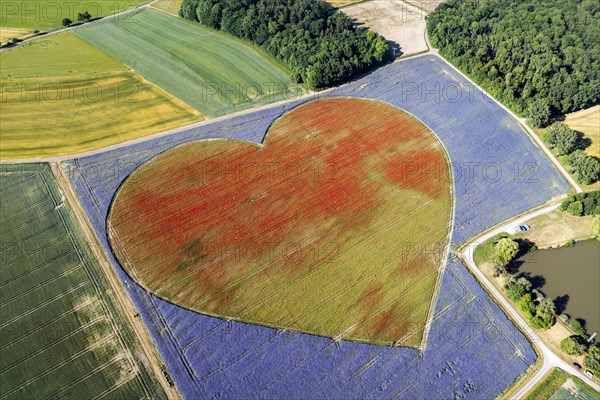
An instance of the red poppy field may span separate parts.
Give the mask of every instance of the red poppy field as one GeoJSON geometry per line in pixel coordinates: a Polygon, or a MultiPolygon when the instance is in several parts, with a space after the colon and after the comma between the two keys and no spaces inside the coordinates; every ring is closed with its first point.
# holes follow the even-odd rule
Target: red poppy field
{"type": "Polygon", "coordinates": [[[420,345],[446,250],[451,221],[452,199],[449,167],[445,151],[433,134],[414,117],[386,103],[358,98],[331,98],[311,101],[293,109],[274,122],[261,145],[235,140],[211,140],[192,142],[170,149],[144,164],[126,179],[114,198],[108,220],[109,239],[116,257],[130,276],[154,294],[179,305],[205,314],[279,328],[337,338],[381,344],[420,345]]]}

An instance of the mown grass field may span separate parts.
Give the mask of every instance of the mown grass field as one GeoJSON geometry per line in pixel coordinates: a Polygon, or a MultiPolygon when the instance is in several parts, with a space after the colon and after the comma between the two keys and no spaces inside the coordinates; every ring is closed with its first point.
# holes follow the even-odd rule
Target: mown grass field
{"type": "Polygon", "coordinates": [[[152,4],[152,7],[162,10],[166,12],[174,15],[178,15],[182,0],[158,0],[157,2],[152,4]]]}
{"type": "Polygon", "coordinates": [[[63,202],[47,164],[0,166],[0,192],[2,200],[0,204],[1,237],[0,294],[0,399],[60,398],[65,399],[102,398],[165,398],[161,388],[150,376],[138,355],[132,334],[122,321],[113,303],[106,283],[77,228],[69,207],[63,202]]]}
{"type": "Polygon", "coordinates": [[[592,216],[586,216],[581,217],[572,215],[567,212],[557,209],[526,221],[531,229],[527,231],[513,233],[503,232],[479,244],[475,249],[473,254],[475,263],[479,266],[486,262],[493,263],[495,256],[494,244],[501,238],[506,237],[513,239],[526,239],[532,242],[540,249],[561,246],[570,240],[578,241],[593,238],[592,227],[592,216]]]}
{"type": "Polygon", "coordinates": [[[564,122],[571,128],[576,131],[583,133],[585,137],[589,138],[591,142],[590,146],[585,150],[589,154],[600,158],[600,104],[587,109],[572,113],[567,115],[564,122]]]}
{"type": "MultiPolygon", "coordinates": [[[[587,146],[584,152],[596,157],[600,157],[600,105],[590,107],[590,108],[567,114],[564,121],[570,128],[582,134],[585,141],[589,141],[587,146]]],[[[564,167],[566,171],[570,173],[575,180],[576,178],[572,171],[571,166],[565,162],[565,157],[558,157],[556,148],[550,150],[559,160],[564,167]]],[[[592,191],[600,189],[600,181],[587,185],[580,185],[584,191],[592,191]]],[[[546,129],[544,128],[533,129],[538,138],[543,139],[546,129]]]]}
{"type": "Polygon", "coordinates": [[[377,343],[419,346],[434,294],[434,288],[448,240],[452,203],[447,160],[443,148],[430,131],[415,118],[385,103],[360,99],[338,98],[309,102],[290,111],[272,125],[262,148],[250,143],[223,140],[194,142],[169,150],[135,171],[116,195],[108,223],[112,246],[126,271],[151,291],[180,305],[206,314],[326,336],[377,343]]]}
{"type": "Polygon", "coordinates": [[[53,30],[62,27],[62,18],[68,18],[77,23],[77,14],[87,11],[94,18],[106,16],[130,9],[141,4],[149,2],[146,0],[87,0],[77,1],[61,0],[53,1],[22,0],[18,1],[5,1],[0,4],[0,21],[3,28],[17,28],[26,29],[31,31],[35,30],[46,31],[53,30]]]}
{"type": "Polygon", "coordinates": [[[531,226],[531,230],[524,232],[517,232],[510,236],[517,239],[527,239],[536,244],[538,248],[552,247],[556,246],[563,245],[570,240],[578,241],[593,238],[592,227],[592,216],[574,216],[567,212],[558,210],[543,214],[532,219],[526,222],[531,226]]]}
{"type": "Polygon", "coordinates": [[[33,31],[29,29],[17,28],[10,28],[0,27],[0,45],[8,42],[11,38],[23,39],[31,35],[33,31]]]}
{"type": "Polygon", "coordinates": [[[212,117],[289,97],[299,93],[299,87],[292,84],[287,73],[273,60],[258,50],[236,39],[153,9],[144,9],[129,20],[117,21],[106,21],[76,30],[77,35],[139,73],[146,78],[195,108],[205,115],[212,117]]]}
{"type": "Polygon", "coordinates": [[[186,104],[170,95],[70,33],[62,33],[47,38],[34,41],[0,54],[2,85],[0,122],[2,126],[0,154],[0,159],[33,158],[56,156],[85,152],[167,130],[202,119],[201,115],[186,104]]]}
{"type": "Polygon", "coordinates": [[[338,7],[343,7],[348,5],[364,1],[365,0],[327,0],[326,3],[327,3],[333,7],[340,8],[338,7]]]}
{"type": "Polygon", "coordinates": [[[570,375],[558,368],[554,368],[542,381],[538,383],[532,391],[527,395],[526,400],[600,400],[600,394],[591,388],[579,379],[570,375]]]}
{"type": "Polygon", "coordinates": [[[344,7],[342,11],[362,26],[367,27],[383,36],[386,40],[390,42],[395,56],[416,54],[428,50],[427,44],[425,40],[425,13],[417,7],[400,0],[372,0],[347,7],[344,7]]]}

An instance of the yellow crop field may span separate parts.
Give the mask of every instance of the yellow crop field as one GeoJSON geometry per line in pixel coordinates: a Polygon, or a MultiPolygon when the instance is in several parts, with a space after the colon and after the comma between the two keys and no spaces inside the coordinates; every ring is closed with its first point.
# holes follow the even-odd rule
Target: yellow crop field
{"type": "Polygon", "coordinates": [[[0,153],[0,159],[37,158],[66,155],[89,151],[163,131],[202,119],[201,115],[189,106],[81,40],[70,33],[64,33],[43,40],[32,42],[0,55],[2,65],[1,108],[0,123],[2,127],[0,153]],[[44,63],[33,63],[34,59],[43,59],[44,63]]]}
{"type": "Polygon", "coordinates": [[[8,42],[12,38],[22,39],[30,35],[33,31],[29,29],[15,28],[0,27],[0,44],[4,44],[8,42]]]}
{"type": "Polygon", "coordinates": [[[592,156],[600,157],[600,104],[592,107],[569,114],[566,116],[565,123],[571,128],[582,133],[591,140],[591,145],[585,149],[592,156]]]}
{"type": "Polygon", "coordinates": [[[177,16],[182,2],[182,0],[158,0],[157,2],[152,4],[152,7],[162,10],[166,12],[177,16]]]}

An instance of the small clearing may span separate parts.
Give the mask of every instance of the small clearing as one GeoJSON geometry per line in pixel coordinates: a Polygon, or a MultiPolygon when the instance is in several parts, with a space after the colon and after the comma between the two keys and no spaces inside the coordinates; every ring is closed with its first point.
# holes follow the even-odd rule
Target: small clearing
{"type": "Polygon", "coordinates": [[[426,29],[425,17],[426,13],[417,7],[399,0],[374,0],[343,8],[343,12],[355,20],[357,25],[367,27],[385,37],[391,45],[395,56],[407,55],[414,54],[428,50],[425,38],[425,27],[426,29]]]}
{"type": "Polygon", "coordinates": [[[576,131],[583,133],[585,137],[589,138],[591,141],[590,145],[586,148],[586,152],[591,155],[598,157],[600,157],[600,105],[597,105],[590,108],[571,113],[566,116],[565,122],[568,126],[576,131]]]}

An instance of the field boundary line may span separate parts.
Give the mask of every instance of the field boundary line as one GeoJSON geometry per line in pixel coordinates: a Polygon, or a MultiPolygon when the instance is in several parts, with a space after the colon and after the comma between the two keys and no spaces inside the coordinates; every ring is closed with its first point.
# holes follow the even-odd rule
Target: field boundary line
{"type": "Polygon", "coordinates": [[[162,360],[143,322],[136,318],[137,309],[120,283],[119,279],[103,251],[87,217],[62,167],[55,163],[51,163],[50,168],[56,180],[59,189],[65,197],[65,201],[71,206],[76,222],[79,226],[92,254],[96,259],[103,275],[115,295],[115,309],[124,317],[123,321],[131,330],[147,359],[155,378],[169,399],[179,399],[180,395],[174,387],[169,386],[165,379],[161,368],[162,360]]]}
{"type": "MultiPolygon", "coordinates": [[[[301,95],[256,107],[238,111],[213,118],[209,118],[196,122],[164,131],[100,148],[100,149],[60,156],[32,158],[14,159],[4,159],[0,160],[0,164],[23,164],[45,162],[52,164],[96,155],[150,141],[163,137],[185,132],[202,126],[225,121],[257,112],[270,109],[289,105],[298,101],[311,100],[319,97],[323,94],[336,90],[340,87],[333,87],[331,88],[317,92],[308,92],[301,95]]],[[[185,142],[212,139],[220,139],[218,138],[200,138],[202,137],[185,142]]],[[[231,140],[239,140],[234,138],[224,138],[231,140]]],[[[256,144],[255,141],[250,143],[256,144]]]]}
{"type": "MultiPolygon", "coordinates": [[[[141,9],[150,7],[153,4],[159,0],[151,0],[147,2],[119,12],[100,17],[88,22],[66,27],[44,32],[23,40],[10,46],[0,48],[0,53],[16,48],[23,44],[27,43],[53,35],[73,30],[84,26],[88,26],[103,21],[110,20],[133,13],[139,12],[141,9]]],[[[129,4],[130,8],[133,5],[129,4]]]]}
{"type": "Polygon", "coordinates": [[[542,141],[527,124],[524,119],[518,116],[511,110],[492,96],[480,86],[464,73],[447,60],[436,50],[432,50],[431,53],[439,58],[476,88],[482,92],[496,104],[509,114],[512,118],[516,120],[532,142],[545,154],[547,158],[561,174],[563,177],[576,192],[577,193],[582,193],[583,191],[579,185],[564,168],[556,158],[545,145],[542,141]]]}
{"type": "MultiPolygon", "coordinates": [[[[362,343],[390,345],[417,349],[421,351],[425,351],[428,334],[438,297],[441,284],[451,247],[451,240],[454,224],[456,203],[455,198],[456,194],[453,182],[454,176],[449,153],[443,142],[431,127],[430,127],[414,114],[398,106],[377,99],[363,99],[367,101],[385,104],[408,115],[413,119],[421,123],[433,137],[435,141],[443,151],[448,169],[448,179],[450,183],[448,190],[451,200],[451,205],[449,210],[450,220],[443,228],[448,230],[444,238],[445,246],[443,254],[439,257],[440,262],[433,272],[437,274],[433,285],[432,294],[423,323],[418,330],[421,334],[420,344],[411,345],[395,343],[382,342],[375,340],[359,338],[344,338],[344,340],[362,343]]],[[[231,141],[248,143],[258,148],[262,148],[268,145],[269,133],[272,126],[283,117],[284,113],[272,121],[260,143],[251,141],[228,138],[211,138],[188,141],[170,147],[166,150],[151,157],[133,171],[121,182],[114,195],[109,208],[106,229],[110,247],[117,247],[128,265],[134,265],[129,259],[127,252],[120,244],[118,236],[110,222],[110,216],[114,202],[127,181],[142,168],[163,154],[196,141],[208,142],[215,141],[231,141]]],[[[280,326],[257,321],[250,321],[245,318],[227,316],[220,314],[197,310],[180,304],[172,298],[168,298],[161,291],[169,286],[164,286],[154,290],[145,289],[155,296],[179,307],[216,318],[257,325],[275,329],[287,329],[291,331],[304,333],[324,337],[331,337],[323,333],[306,332],[302,330],[292,329],[288,326],[280,326]]],[[[124,272],[139,283],[145,281],[137,275],[135,268],[131,267],[124,272]]],[[[267,264],[256,272],[248,274],[230,285],[234,285],[268,268],[271,264],[267,264]]],[[[324,97],[317,96],[311,101],[328,100],[334,98],[354,98],[347,95],[330,96],[324,97]]],[[[257,307],[266,300],[263,298],[255,303],[247,305],[243,311],[257,307]]],[[[178,281],[197,273],[195,269],[182,276],[178,281]]],[[[384,227],[385,229],[402,222],[401,218],[384,227]]],[[[428,204],[424,204],[410,214],[413,214],[428,204]]],[[[301,277],[306,279],[314,270],[301,277]]],[[[306,102],[292,108],[302,107],[306,102]]],[[[119,257],[115,254],[116,261],[120,262],[119,257]]],[[[209,298],[203,298],[200,302],[205,302],[209,298]]],[[[412,331],[408,336],[412,336],[416,333],[412,331]]],[[[194,371],[189,375],[195,375],[194,371]]]]}
{"type": "MultiPolygon", "coordinates": [[[[114,313],[108,305],[102,289],[98,280],[98,274],[94,274],[92,270],[93,266],[88,261],[92,259],[83,253],[86,251],[78,245],[80,237],[75,237],[75,233],[71,230],[71,225],[75,224],[71,215],[68,211],[59,212],[60,218],[66,230],[67,234],[84,270],[87,277],[90,281],[102,311],[101,315],[105,318],[110,329],[106,336],[109,338],[114,338],[116,343],[114,345],[127,361],[131,370],[138,370],[136,360],[134,359],[132,351],[127,344],[123,336],[121,329],[119,329],[118,323],[122,323],[121,318],[118,321],[114,313]]],[[[145,381],[141,375],[136,372],[135,376],[138,380],[147,397],[151,395],[150,391],[145,381]]],[[[63,190],[57,185],[58,192],[61,194],[61,203],[64,204],[65,200],[63,190]]],[[[47,186],[49,186],[42,174],[47,186]]]]}

